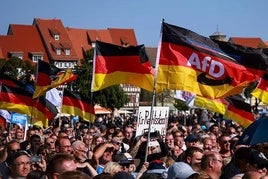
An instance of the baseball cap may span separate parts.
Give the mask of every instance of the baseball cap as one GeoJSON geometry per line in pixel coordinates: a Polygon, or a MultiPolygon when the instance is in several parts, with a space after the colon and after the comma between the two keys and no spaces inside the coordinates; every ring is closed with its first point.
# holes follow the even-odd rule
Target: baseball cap
{"type": "Polygon", "coordinates": [[[268,170],[268,160],[263,153],[258,151],[254,149],[252,149],[249,154],[248,157],[248,158],[247,162],[251,165],[257,167],[258,169],[267,168],[268,170]]]}
{"type": "Polygon", "coordinates": [[[9,156],[8,157],[6,160],[6,161],[8,165],[8,166],[13,165],[14,161],[19,157],[23,155],[25,155],[29,157],[31,156],[24,150],[21,150],[13,153],[9,156]]]}
{"type": "Polygon", "coordinates": [[[185,179],[189,177],[194,174],[196,174],[197,176],[198,173],[194,171],[190,165],[184,162],[175,162],[174,164],[169,167],[168,171],[168,175],[167,179],[175,179],[173,178],[180,179],[185,179]]]}
{"type": "Polygon", "coordinates": [[[189,134],[185,139],[185,142],[192,142],[200,140],[199,139],[199,137],[198,136],[193,134],[189,134]]]}
{"type": "Polygon", "coordinates": [[[140,160],[138,159],[133,159],[131,155],[128,153],[119,153],[121,154],[116,154],[114,157],[114,161],[119,163],[120,165],[129,164],[135,164],[136,168],[140,163],[140,160]]]}

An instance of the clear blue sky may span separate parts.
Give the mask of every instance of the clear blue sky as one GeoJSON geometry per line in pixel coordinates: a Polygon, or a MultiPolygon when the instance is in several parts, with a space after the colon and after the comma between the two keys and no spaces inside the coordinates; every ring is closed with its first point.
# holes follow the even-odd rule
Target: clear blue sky
{"type": "Polygon", "coordinates": [[[134,29],[138,43],[143,44],[148,47],[156,47],[158,43],[162,18],[165,22],[189,29],[207,37],[216,31],[218,25],[219,31],[227,35],[227,38],[236,36],[245,37],[259,37],[268,42],[268,31],[267,14],[268,0],[174,0],[83,0],[1,0],[0,9],[0,35],[6,35],[9,24],[27,24],[31,25],[35,17],[40,18],[56,18],[61,19],[64,26],[79,28],[95,29],[120,28],[130,28],[134,29]]]}

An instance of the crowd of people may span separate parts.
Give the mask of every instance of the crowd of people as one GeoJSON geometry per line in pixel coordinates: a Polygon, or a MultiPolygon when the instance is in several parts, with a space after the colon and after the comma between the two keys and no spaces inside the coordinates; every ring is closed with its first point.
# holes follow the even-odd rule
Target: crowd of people
{"type": "Polygon", "coordinates": [[[228,123],[224,120],[216,119],[212,116],[202,121],[195,118],[187,119],[187,123],[185,123],[185,116],[179,115],[170,116],[165,136],[161,136],[158,131],[154,131],[154,135],[150,136],[150,142],[154,145],[148,145],[148,134],[144,135],[136,136],[135,133],[137,125],[135,118],[126,118],[122,120],[96,120],[94,124],[89,124],[79,121],[72,125],[72,123],[55,123],[48,128],[44,129],[37,126],[33,126],[26,130],[17,125],[11,125],[8,129],[1,128],[0,165],[0,177],[4,179],[18,178],[37,179],[85,179],[89,178],[100,179],[148,179],[153,178],[160,179],[164,178],[173,179],[210,179],[268,178],[267,172],[268,166],[268,143],[263,143],[252,146],[248,146],[238,143],[239,138],[243,132],[243,128],[235,122],[228,123]],[[24,131],[27,134],[25,139],[24,131]]]}

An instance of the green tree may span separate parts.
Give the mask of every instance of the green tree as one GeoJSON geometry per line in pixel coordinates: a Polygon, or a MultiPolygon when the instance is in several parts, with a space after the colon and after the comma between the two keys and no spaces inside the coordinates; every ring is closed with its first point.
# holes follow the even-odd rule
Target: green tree
{"type": "Polygon", "coordinates": [[[169,89],[163,91],[163,92],[156,94],[156,100],[162,105],[160,106],[165,106],[165,103],[170,103],[173,99],[173,95],[172,90],[167,90],[169,89]]]}
{"type": "Polygon", "coordinates": [[[93,98],[95,102],[100,104],[105,107],[110,108],[113,112],[115,109],[119,109],[125,105],[129,100],[127,96],[124,92],[120,85],[116,85],[109,87],[99,91],[94,92],[94,96],[93,98]]]}
{"type": "Polygon", "coordinates": [[[22,60],[18,58],[14,57],[13,57],[8,60],[5,60],[1,59],[0,64],[1,65],[0,74],[1,75],[5,74],[10,76],[11,77],[19,79],[23,79],[29,74],[35,74],[36,70],[36,65],[33,65],[30,61],[26,60],[22,60]]]}

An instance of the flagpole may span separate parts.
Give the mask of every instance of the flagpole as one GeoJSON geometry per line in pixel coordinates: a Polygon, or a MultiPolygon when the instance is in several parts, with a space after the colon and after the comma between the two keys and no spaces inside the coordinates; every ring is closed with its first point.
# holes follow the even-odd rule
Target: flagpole
{"type": "MultiPolygon", "coordinates": [[[[154,80],[154,86],[153,90],[152,101],[150,113],[150,120],[148,130],[147,142],[146,146],[145,161],[146,163],[147,161],[148,153],[150,140],[150,136],[151,128],[153,117],[153,108],[155,104],[156,88],[157,71],[159,62],[161,45],[162,41],[162,27],[161,25],[160,39],[158,44],[158,48],[157,53],[156,60],[154,80]]],[[[162,22],[164,22],[164,19],[162,19],[162,22]]]]}
{"type": "MultiPolygon", "coordinates": [[[[35,86],[36,89],[36,86],[38,78],[39,65],[39,61],[42,61],[39,59],[36,66],[36,73],[35,86]]],[[[30,123],[32,126],[33,119],[32,115],[33,116],[34,107],[32,104],[32,110],[30,118],[30,123]]],[[[33,103],[35,104],[35,100],[39,100],[39,96],[38,99],[33,99],[33,103]]],[[[34,91],[33,96],[35,92],[36,91],[34,91]]]]}
{"type": "Polygon", "coordinates": [[[62,109],[63,99],[65,87],[63,85],[62,90],[62,96],[61,105],[59,106],[61,106],[59,114],[59,128],[61,128],[61,123],[62,123],[61,119],[62,109]]]}
{"type": "MultiPolygon", "coordinates": [[[[95,45],[93,58],[93,62],[92,75],[91,87],[91,91],[90,96],[91,104],[93,107],[94,109],[94,105],[93,96],[94,88],[95,74],[95,67],[96,55],[97,41],[95,42],[96,44],[95,45]]],[[[91,127],[89,124],[89,129],[91,127]]]]}
{"type": "Polygon", "coordinates": [[[145,162],[147,162],[148,152],[149,148],[150,138],[151,126],[153,118],[153,109],[155,101],[155,97],[156,93],[155,88],[154,86],[152,101],[150,113],[150,120],[148,130],[147,142],[146,147],[145,162]]]}

